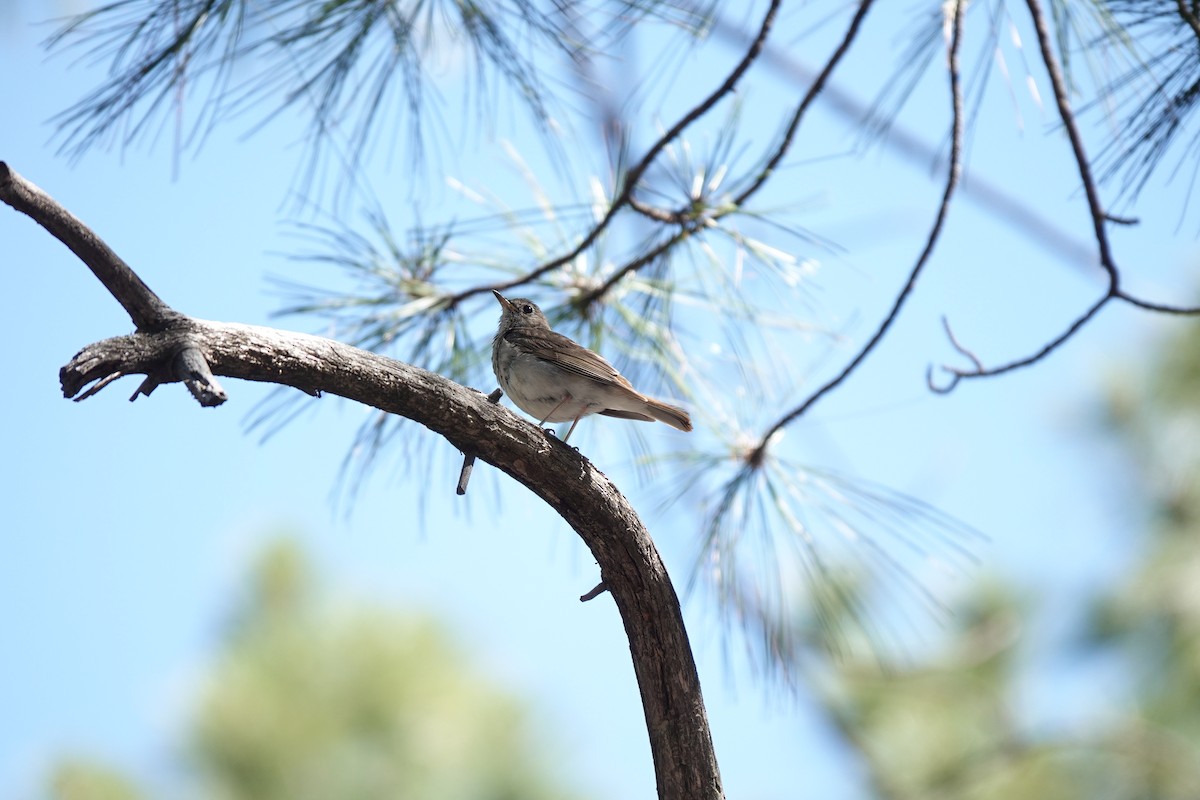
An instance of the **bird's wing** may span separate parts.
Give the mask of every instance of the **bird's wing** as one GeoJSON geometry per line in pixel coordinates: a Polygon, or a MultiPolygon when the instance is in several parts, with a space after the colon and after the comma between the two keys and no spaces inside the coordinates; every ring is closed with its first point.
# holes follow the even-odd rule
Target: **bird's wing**
{"type": "Polygon", "coordinates": [[[530,352],[538,358],[585,377],[602,382],[613,381],[625,388],[634,391],[632,386],[607,360],[564,335],[553,331],[539,331],[536,336],[531,336],[524,331],[518,329],[509,331],[504,335],[508,341],[530,352]]]}
{"type": "Polygon", "coordinates": [[[631,411],[615,409],[606,409],[598,412],[599,414],[618,418],[652,422],[656,419],[649,415],[631,411]]]}

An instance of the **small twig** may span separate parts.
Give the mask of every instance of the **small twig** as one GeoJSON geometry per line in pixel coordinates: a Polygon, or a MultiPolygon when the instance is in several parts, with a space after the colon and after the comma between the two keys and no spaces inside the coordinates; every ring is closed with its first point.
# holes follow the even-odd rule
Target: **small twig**
{"type": "Polygon", "coordinates": [[[1110,223],[1126,226],[1135,226],[1140,224],[1140,219],[1136,217],[1124,217],[1113,214],[1107,211],[1103,217],[1110,223]]]}
{"type": "Polygon", "coordinates": [[[974,365],[976,369],[983,370],[983,364],[980,358],[972,351],[960,343],[956,337],[950,324],[947,318],[944,315],[942,318],[943,326],[951,343],[959,353],[968,358],[974,365]]]}
{"type": "Polygon", "coordinates": [[[176,379],[184,383],[195,399],[204,407],[216,407],[227,401],[227,394],[215,377],[201,351],[192,344],[181,349],[176,355],[173,361],[173,369],[176,379]]]}
{"type": "Polygon", "coordinates": [[[134,402],[139,396],[143,396],[149,397],[156,388],[163,383],[168,382],[161,379],[160,375],[156,373],[152,373],[147,375],[139,385],[133,394],[129,398],[129,402],[134,402]]]}
{"type": "Polygon", "coordinates": [[[603,581],[602,581],[588,592],[580,597],[580,602],[587,602],[594,599],[608,590],[607,584],[603,581]]]}
{"type": "MultiPolygon", "coordinates": [[[[985,369],[982,361],[977,355],[958,340],[946,316],[942,316],[942,321],[944,329],[949,340],[956,351],[971,361],[976,372],[981,372],[985,369]]],[[[941,386],[934,383],[932,366],[927,367],[926,376],[927,387],[933,392],[941,394],[949,393],[957,383],[964,373],[943,365],[941,369],[951,375],[951,380],[949,384],[941,386]]]]}
{"type": "MultiPolygon", "coordinates": [[[[127,374],[122,371],[118,370],[96,381],[93,385],[77,397],[73,398],[73,402],[80,402],[93,396],[110,384],[120,378],[127,374]]],[[[136,398],[136,394],[131,398],[131,401],[136,398]]]]}
{"type": "MultiPolygon", "coordinates": [[[[456,494],[460,496],[465,495],[472,472],[476,457],[474,453],[469,452],[464,454],[464,459],[460,474],[456,488],[456,494]]],[[[486,397],[489,402],[494,404],[498,402],[503,393],[501,389],[497,388],[486,397]]]]}
{"type": "Polygon", "coordinates": [[[133,402],[140,396],[149,397],[158,386],[178,381],[174,367],[175,356],[156,363],[145,373],[146,376],[130,398],[129,402],[133,402]]]}
{"type": "MultiPolygon", "coordinates": [[[[929,379],[930,389],[940,394],[946,394],[953,390],[962,378],[992,377],[1034,364],[1047,356],[1068,340],[1105,306],[1115,296],[1107,293],[1070,324],[1064,331],[1033,354],[1007,363],[1000,366],[985,369],[977,366],[975,370],[963,370],[943,365],[941,369],[951,376],[950,382],[945,386],[937,387],[929,379]]],[[[959,352],[970,352],[963,349],[959,352]]]]}
{"type": "Polygon", "coordinates": [[[1071,338],[1095,316],[1109,301],[1120,300],[1141,309],[1159,313],[1179,315],[1200,315],[1200,307],[1182,307],[1166,305],[1140,299],[1115,289],[1109,291],[1078,317],[1061,333],[1033,354],[1007,363],[997,367],[985,368],[979,358],[955,340],[947,324],[947,331],[956,350],[974,363],[974,370],[965,370],[944,365],[940,368],[950,376],[950,382],[940,387],[932,382],[932,369],[927,371],[927,384],[932,391],[941,394],[946,394],[953,390],[962,378],[983,378],[997,376],[1035,363],[1043,359],[1071,338]]]}

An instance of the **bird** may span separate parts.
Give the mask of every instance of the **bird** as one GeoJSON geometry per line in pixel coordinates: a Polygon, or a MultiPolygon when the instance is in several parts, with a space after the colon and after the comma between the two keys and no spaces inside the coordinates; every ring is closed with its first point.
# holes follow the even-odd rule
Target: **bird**
{"type": "Polygon", "coordinates": [[[572,425],[563,440],[567,441],[581,419],[592,414],[642,421],[661,421],[681,431],[689,432],[693,428],[688,411],[639,393],[604,357],[553,330],[541,309],[528,298],[504,298],[500,292],[492,290],[503,311],[492,344],[492,366],[500,386],[517,407],[540,421],[539,427],[547,423],[572,421],[572,425]]]}

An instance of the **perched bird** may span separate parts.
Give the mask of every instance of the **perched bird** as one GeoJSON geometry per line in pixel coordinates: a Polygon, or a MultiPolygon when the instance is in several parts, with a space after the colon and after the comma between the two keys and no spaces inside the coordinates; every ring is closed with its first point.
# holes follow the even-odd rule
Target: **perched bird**
{"type": "Polygon", "coordinates": [[[573,421],[563,441],[567,441],[581,418],[591,414],[645,421],[661,421],[682,431],[692,431],[692,425],[687,411],[641,394],[604,358],[563,335],[553,331],[541,309],[530,300],[522,298],[509,299],[492,290],[503,310],[492,346],[492,365],[500,386],[517,407],[539,420],[539,424],[573,421]]]}

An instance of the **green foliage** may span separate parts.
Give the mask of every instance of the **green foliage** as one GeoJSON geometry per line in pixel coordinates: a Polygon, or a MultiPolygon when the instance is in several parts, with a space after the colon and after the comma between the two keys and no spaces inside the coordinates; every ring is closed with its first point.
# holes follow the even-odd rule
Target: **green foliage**
{"type": "MultiPolygon", "coordinates": [[[[1195,692],[1172,682],[1144,689],[1141,707],[1123,717],[1110,718],[1077,731],[1031,730],[1018,713],[1020,614],[1012,597],[1000,587],[981,593],[974,612],[946,652],[920,666],[885,675],[873,670],[848,670],[828,686],[825,697],[833,720],[862,756],[877,797],[899,800],[998,800],[1019,797],[1071,800],[1142,800],[1152,798],[1187,800],[1200,792],[1200,741],[1192,723],[1178,724],[1196,718],[1195,692]],[[1151,719],[1152,708],[1164,699],[1179,712],[1175,719],[1151,719]]],[[[1191,669],[1162,649],[1142,654],[1148,660],[1160,660],[1164,679],[1173,671],[1191,669]]]]}
{"type": "Polygon", "coordinates": [[[50,796],[56,800],[140,800],[145,797],[133,782],[117,771],[105,765],[82,758],[72,757],[63,760],[58,764],[50,781],[50,796]]]}
{"type": "MultiPolygon", "coordinates": [[[[430,119],[437,117],[438,75],[461,69],[477,96],[480,118],[496,101],[494,83],[505,86],[538,125],[548,128],[559,99],[550,92],[535,55],[552,51],[571,61],[596,44],[567,26],[570,17],[528,0],[504,0],[482,3],[465,0],[329,0],[323,2],[220,0],[116,0],[72,17],[49,41],[50,46],[81,49],[88,60],[107,65],[108,78],[57,118],[65,150],[77,156],[94,147],[114,143],[124,147],[157,134],[163,121],[177,113],[176,148],[186,139],[198,144],[212,127],[244,112],[266,120],[287,109],[308,118],[310,151],[304,156],[311,179],[323,157],[330,157],[336,170],[356,172],[370,149],[380,141],[400,141],[393,128],[407,128],[413,163],[424,153],[430,119]]],[[[617,36],[632,21],[657,12],[661,2],[612,2],[608,36],[617,36]]],[[[689,18],[687,13],[667,7],[664,18],[689,18]]]]}
{"type": "Polygon", "coordinates": [[[381,611],[357,611],[329,616],[313,606],[304,565],[295,551],[283,545],[267,555],[259,569],[256,584],[227,653],[212,674],[200,708],[194,739],[195,757],[218,797],[260,800],[347,797],[466,799],[559,797],[561,792],[533,776],[521,736],[521,710],[462,665],[461,656],[432,623],[381,611]]]}
{"type": "MultiPolygon", "coordinates": [[[[557,800],[574,796],[549,774],[546,756],[532,749],[521,706],[464,663],[463,655],[433,621],[387,610],[353,607],[332,610],[317,592],[304,557],[292,544],[281,541],[262,557],[246,598],[233,623],[225,650],[204,682],[191,732],[188,762],[203,796],[221,800],[295,800],[336,798],[430,800],[557,800]]],[[[134,800],[140,796],[132,783],[104,767],[73,761],[60,767],[53,782],[61,800],[134,800]]]]}
{"type": "Polygon", "coordinates": [[[1023,611],[1003,587],[981,595],[946,653],[932,661],[888,675],[852,667],[826,684],[825,699],[833,720],[861,753],[878,796],[889,798],[967,798],[981,800],[1022,797],[1074,800],[1190,800],[1200,796],[1200,565],[1200,449],[1192,444],[1200,423],[1200,328],[1194,324],[1162,345],[1158,359],[1146,366],[1144,374],[1122,369],[1108,418],[1129,453],[1130,498],[1147,498],[1141,562],[1132,565],[1124,581],[1099,598],[1081,638],[1084,658],[1101,650],[1120,655],[1126,665],[1131,702],[1126,713],[1099,715],[1079,730],[1031,730],[1019,721],[1019,619],[1023,611]]]}

